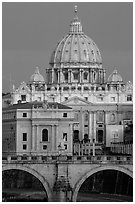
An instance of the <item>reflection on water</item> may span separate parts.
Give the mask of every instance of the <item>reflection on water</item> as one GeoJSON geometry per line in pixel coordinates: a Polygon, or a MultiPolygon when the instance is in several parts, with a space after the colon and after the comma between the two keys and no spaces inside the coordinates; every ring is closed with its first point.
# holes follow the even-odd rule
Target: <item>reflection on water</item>
{"type": "Polygon", "coordinates": [[[85,193],[81,192],[81,194],[79,191],[79,194],[77,198],[77,202],[133,202],[133,198],[132,196],[116,195],[100,193],[89,193],[83,192],[85,193]]]}
{"type": "Polygon", "coordinates": [[[45,194],[45,192],[41,191],[26,191],[26,188],[25,190],[21,189],[22,190],[15,189],[17,190],[13,189],[15,190],[8,189],[4,189],[2,193],[2,201],[5,202],[47,202],[47,198],[45,194]]]}
{"type": "Polygon", "coordinates": [[[13,169],[11,170],[7,170],[3,172],[2,173],[2,198],[4,202],[27,202],[45,202],[48,200],[46,191],[43,186],[43,185],[36,177],[29,173],[21,170],[17,170],[13,169]]]}

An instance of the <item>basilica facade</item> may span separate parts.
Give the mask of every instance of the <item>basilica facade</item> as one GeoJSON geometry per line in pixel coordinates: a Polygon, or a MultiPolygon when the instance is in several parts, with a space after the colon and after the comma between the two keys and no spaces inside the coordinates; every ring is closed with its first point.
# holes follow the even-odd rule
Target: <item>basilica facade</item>
{"type": "MultiPolygon", "coordinates": [[[[75,12],[74,17],[70,24],[68,34],[60,41],[59,41],[51,55],[49,66],[50,67],[45,69],[46,80],[44,80],[44,76],[41,75],[38,67],[35,68],[35,73],[30,78],[29,82],[22,82],[17,89],[13,84],[13,90],[7,98],[3,95],[3,103],[4,111],[8,111],[10,106],[10,111],[15,105],[17,106],[24,105],[24,111],[30,111],[25,109],[25,104],[37,103],[42,104],[42,109],[38,111],[39,115],[35,117],[40,118],[36,125],[40,128],[37,129],[40,130],[35,137],[38,138],[42,133],[43,129],[47,129],[48,131],[52,124],[50,119],[50,127],[49,126],[49,122],[43,122],[43,117],[40,117],[40,111],[47,111],[48,115],[53,112],[51,109],[47,109],[47,104],[52,103],[56,104],[57,103],[62,105],[66,108],[71,108],[73,116],[68,118],[70,126],[70,131],[64,132],[60,132],[51,137],[59,137],[57,145],[53,144],[56,147],[52,150],[57,150],[60,143],[64,138],[63,134],[68,132],[69,142],[65,148],[71,152],[78,151],[73,148],[74,144],[83,143],[94,143],[98,146],[110,147],[112,143],[126,142],[126,138],[124,133],[127,126],[128,127],[132,124],[133,118],[133,86],[130,81],[125,84],[121,76],[115,68],[112,74],[106,79],[106,70],[102,65],[102,59],[100,51],[94,41],[83,32],[82,24],[77,15],[77,7],[75,7],[75,12]]],[[[65,126],[65,117],[63,123],[59,123],[60,127],[65,126]]],[[[29,122],[28,129],[31,129],[32,123],[29,122]]],[[[35,134],[28,130],[30,135],[35,134]]],[[[31,114],[31,120],[35,120],[31,114]]],[[[33,138],[35,136],[28,136],[29,138],[33,138]]],[[[22,137],[19,133],[17,137],[22,137]]],[[[3,122],[6,124],[6,118],[3,122]]],[[[65,109],[64,113],[68,113],[65,109]]],[[[53,139],[53,143],[57,140],[53,139]]],[[[28,109],[33,109],[29,107],[28,109]]]]}

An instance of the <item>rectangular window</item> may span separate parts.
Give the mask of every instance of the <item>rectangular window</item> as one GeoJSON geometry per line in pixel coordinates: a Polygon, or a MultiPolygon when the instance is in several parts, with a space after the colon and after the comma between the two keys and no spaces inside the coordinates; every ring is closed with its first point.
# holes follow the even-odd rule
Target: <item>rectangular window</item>
{"type": "Polygon", "coordinates": [[[27,141],[27,133],[23,133],[23,141],[27,141]]]}
{"type": "Polygon", "coordinates": [[[23,113],[23,117],[27,117],[27,113],[23,113]]]}
{"type": "Polygon", "coordinates": [[[64,144],[64,147],[66,151],[67,149],[67,144],[64,144]]]}
{"type": "Polygon", "coordinates": [[[68,100],[68,97],[65,97],[65,100],[68,100]]]}
{"type": "Polygon", "coordinates": [[[101,97],[101,101],[103,101],[103,97],[101,97]]]}
{"type": "Polygon", "coordinates": [[[111,102],[115,102],[115,97],[111,97],[111,102]]]}
{"type": "Polygon", "coordinates": [[[27,145],[25,144],[23,144],[23,150],[26,150],[27,149],[27,145]]]}
{"type": "Polygon", "coordinates": [[[67,113],[63,113],[63,117],[67,117],[67,113]]]}
{"type": "Polygon", "coordinates": [[[132,101],[132,95],[128,95],[127,97],[127,101],[132,101]]]}
{"type": "Polygon", "coordinates": [[[38,101],[41,101],[41,97],[38,97],[38,101]]]}
{"type": "Polygon", "coordinates": [[[43,145],[43,150],[47,150],[47,145],[43,145]]]}
{"type": "Polygon", "coordinates": [[[67,133],[63,133],[63,140],[66,141],[67,141],[67,133]]]}
{"type": "Polygon", "coordinates": [[[84,91],[86,91],[90,89],[88,87],[84,87],[84,91]]]}
{"type": "Polygon", "coordinates": [[[21,95],[21,101],[26,101],[26,95],[21,95]]]}
{"type": "Polygon", "coordinates": [[[88,101],[88,97],[84,97],[86,101],[88,101]]]}
{"type": "Polygon", "coordinates": [[[101,101],[99,102],[103,101],[103,97],[98,97],[98,101],[101,101]]]}

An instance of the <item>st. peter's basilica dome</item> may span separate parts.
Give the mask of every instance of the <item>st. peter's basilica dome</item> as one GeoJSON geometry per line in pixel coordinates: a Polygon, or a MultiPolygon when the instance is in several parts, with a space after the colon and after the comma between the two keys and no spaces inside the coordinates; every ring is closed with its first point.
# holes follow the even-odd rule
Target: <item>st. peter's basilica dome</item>
{"type": "Polygon", "coordinates": [[[67,66],[77,65],[81,65],[93,66],[97,68],[102,68],[102,60],[100,52],[97,46],[93,40],[86,35],[84,34],[81,23],[77,16],[77,8],[75,8],[75,14],[76,14],[73,20],[74,21],[71,21],[69,32],[57,45],[51,56],[50,63],[51,66],[55,68],[55,67],[63,65],[62,66],[62,67],[67,66]]]}

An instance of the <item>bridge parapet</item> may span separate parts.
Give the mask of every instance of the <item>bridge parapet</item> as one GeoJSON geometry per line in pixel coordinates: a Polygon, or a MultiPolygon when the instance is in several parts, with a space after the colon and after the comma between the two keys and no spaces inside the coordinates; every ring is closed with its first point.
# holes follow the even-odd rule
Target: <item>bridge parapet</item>
{"type": "Polygon", "coordinates": [[[133,163],[133,158],[132,156],[114,155],[105,155],[87,156],[69,156],[65,155],[57,156],[45,156],[39,155],[35,156],[29,155],[22,156],[18,155],[15,156],[11,155],[7,155],[9,156],[4,156],[2,157],[2,161],[3,165],[5,163],[56,163],[54,162],[63,163],[82,163],[99,164],[110,164],[128,164],[132,165],[133,163]]]}

